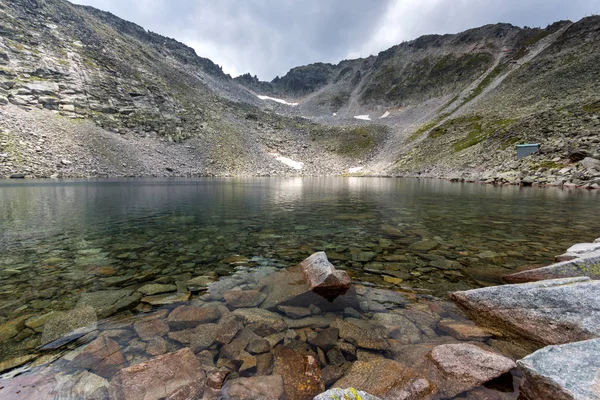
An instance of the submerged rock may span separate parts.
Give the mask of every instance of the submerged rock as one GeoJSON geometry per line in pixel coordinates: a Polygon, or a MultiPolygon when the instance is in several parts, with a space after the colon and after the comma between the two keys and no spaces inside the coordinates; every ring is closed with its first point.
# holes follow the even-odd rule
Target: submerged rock
{"type": "Polygon", "coordinates": [[[93,373],[108,379],[125,366],[125,359],[120,351],[119,346],[115,341],[106,337],[99,337],[88,345],[71,361],[70,366],[74,368],[79,368],[88,370],[93,373]]]}
{"type": "Polygon", "coordinates": [[[97,317],[94,308],[87,306],[82,307],[78,307],[70,311],[54,313],[50,319],[45,323],[41,343],[45,345],[55,341],[60,338],[67,336],[75,338],[80,337],[90,332],[94,331],[97,327],[97,317]]]}
{"type": "Polygon", "coordinates": [[[345,389],[354,387],[359,390],[384,398],[395,398],[406,399],[410,397],[400,397],[399,392],[412,392],[411,386],[419,388],[417,396],[412,398],[425,399],[428,394],[432,393],[434,389],[425,379],[417,377],[414,371],[395,361],[383,358],[379,358],[369,361],[358,361],[354,363],[346,376],[336,382],[333,387],[345,389]],[[420,385],[418,381],[423,381],[424,385],[420,385]]]}
{"type": "Polygon", "coordinates": [[[257,307],[264,300],[266,296],[262,293],[256,290],[235,290],[231,291],[224,292],[224,298],[228,305],[234,308],[248,308],[257,307]]]}
{"type": "Polygon", "coordinates": [[[89,292],[83,293],[77,305],[79,307],[83,307],[88,306],[94,309],[99,318],[105,318],[118,312],[134,308],[140,301],[141,295],[137,293],[132,294],[133,291],[128,289],[122,289],[118,290],[106,290],[94,292],[89,292]]]}
{"type": "Polygon", "coordinates": [[[368,321],[351,318],[347,318],[344,320],[337,320],[332,324],[332,328],[338,328],[339,336],[349,342],[365,349],[378,350],[389,350],[390,346],[386,338],[386,331],[381,326],[368,321]]]}
{"type": "Polygon", "coordinates": [[[521,336],[542,344],[559,344],[588,339],[600,336],[600,310],[598,306],[598,293],[600,293],[600,281],[594,281],[586,277],[550,280],[523,284],[497,286],[452,293],[451,297],[475,319],[510,334],[521,336]]]}
{"type": "Polygon", "coordinates": [[[156,357],[146,362],[122,369],[111,379],[110,386],[111,397],[126,400],[158,400],[170,395],[185,386],[195,383],[205,375],[199,361],[188,347],[175,352],[156,357]]]}
{"type": "Polygon", "coordinates": [[[291,349],[279,345],[274,351],[275,363],[273,371],[273,375],[281,375],[283,379],[285,395],[286,399],[310,400],[325,390],[324,382],[316,359],[310,355],[304,355],[291,349]]]}
{"type": "Polygon", "coordinates": [[[222,390],[223,397],[230,400],[254,400],[258,399],[265,400],[281,400],[285,399],[284,384],[283,379],[281,375],[266,376],[246,378],[240,378],[231,380],[226,383],[222,390]]]}
{"type": "Polygon", "coordinates": [[[600,338],[585,341],[555,346],[547,346],[517,362],[525,378],[521,386],[521,394],[528,400],[546,399],[561,400],[587,399],[592,400],[600,400],[600,338]]]}
{"type": "Polygon", "coordinates": [[[201,324],[215,321],[221,317],[221,313],[216,307],[198,307],[182,305],[173,310],[168,317],[168,325],[173,329],[178,330],[191,329],[201,324]]]}

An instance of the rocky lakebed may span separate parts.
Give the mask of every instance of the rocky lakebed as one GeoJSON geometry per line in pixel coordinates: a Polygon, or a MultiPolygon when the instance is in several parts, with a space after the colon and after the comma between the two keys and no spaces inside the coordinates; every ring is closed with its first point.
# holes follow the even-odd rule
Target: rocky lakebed
{"type": "MultiPolygon", "coordinates": [[[[452,302],[406,289],[388,290],[353,282],[349,274],[332,266],[325,252],[317,252],[293,268],[237,268],[234,274],[218,279],[214,274],[177,281],[149,280],[131,288],[83,293],[73,309],[39,316],[25,315],[0,325],[2,343],[13,339],[27,341],[27,330],[39,333],[39,339],[29,353],[1,362],[0,396],[7,399],[324,399],[562,399],[599,399],[600,311],[598,307],[600,251],[600,239],[593,243],[575,245],[556,259],[563,260],[548,267],[515,273],[504,278],[510,282],[524,282],[451,293],[452,302]]],[[[248,261],[242,257],[232,257],[231,263],[248,261]]]]}

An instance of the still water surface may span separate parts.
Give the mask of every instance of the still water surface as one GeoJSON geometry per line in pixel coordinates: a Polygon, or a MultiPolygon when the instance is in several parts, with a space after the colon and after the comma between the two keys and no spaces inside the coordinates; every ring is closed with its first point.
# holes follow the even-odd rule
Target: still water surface
{"type": "MultiPolygon", "coordinates": [[[[574,243],[589,241],[600,235],[600,193],[593,191],[489,186],[430,180],[371,178],[259,178],[245,179],[96,180],[0,182],[0,324],[76,308],[84,294],[101,291],[134,290],[149,283],[176,285],[178,293],[186,291],[186,282],[195,277],[206,276],[225,281],[236,272],[270,271],[293,265],[315,252],[323,249],[337,267],[348,270],[357,284],[412,293],[419,298],[434,301],[450,291],[501,283],[501,276],[515,270],[546,264],[574,243]]],[[[38,352],[44,327],[31,321],[8,333],[0,348],[0,361],[38,352]]],[[[107,318],[116,311],[101,310],[98,317],[107,318]]],[[[139,312],[149,312],[147,307],[137,306],[139,312]]],[[[127,363],[136,362],[132,355],[127,363]]]]}

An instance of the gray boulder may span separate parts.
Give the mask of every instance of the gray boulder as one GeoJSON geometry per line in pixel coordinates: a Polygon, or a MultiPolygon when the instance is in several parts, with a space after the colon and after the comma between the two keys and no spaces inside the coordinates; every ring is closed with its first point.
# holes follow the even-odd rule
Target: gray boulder
{"type": "Polygon", "coordinates": [[[523,373],[525,378],[521,386],[521,393],[526,399],[533,400],[541,399],[568,400],[580,399],[595,400],[600,399],[600,338],[557,346],[548,346],[518,361],[518,365],[523,373]]]}
{"type": "Polygon", "coordinates": [[[559,344],[588,339],[600,336],[600,309],[599,305],[600,281],[594,281],[586,277],[542,281],[531,283],[490,287],[454,293],[450,295],[464,310],[483,325],[494,327],[506,333],[522,337],[543,344],[559,344]]]}
{"type": "Polygon", "coordinates": [[[503,278],[507,283],[520,283],[562,278],[587,276],[593,279],[600,279],[600,249],[586,254],[582,257],[557,263],[544,267],[520,272],[508,275],[503,278]]]}

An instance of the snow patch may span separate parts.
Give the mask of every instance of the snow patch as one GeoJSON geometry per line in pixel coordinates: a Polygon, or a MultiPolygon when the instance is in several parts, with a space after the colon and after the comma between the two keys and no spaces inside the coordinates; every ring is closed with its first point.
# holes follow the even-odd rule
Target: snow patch
{"type": "Polygon", "coordinates": [[[334,118],[337,114],[338,113],[333,113],[334,118]]]}
{"type": "Polygon", "coordinates": [[[267,96],[261,95],[257,95],[258,98],[262,100],[269,100],[282,104],[292,106],[296,106],[300,103],[291,103],[286,101],[282,99],[274,98],[267,96]]]}
{"type": "Polygon", "coordinates": [[[381,119],[388,117],[390,114],[390,112],[389,111],[386,111],[383,115],[378,118],[381,119]]]}
{"type": "Polygon", "coordinates": [[[352,167],[354,168],[349,168],[348,171],[350,173],[355,173],[359,172],[365,168],[363,167],[352,167]]]}
{"type": "Polygon", "coordinates": [[[354,116],[355,119],[361,120],[365,120],[369,121],[372,119],[368,116],[370,115],[357,115],[359,116],[354,116]]]}
{"type": "Polygon", "coordinates": [[[282,156],[278,153],[268,153],[271,155],[275,157],[277,161],[278,161],[293,168],[297,170],[301,170],[303,167],[304,163],[295,161],[287,157],[282,156]]]}

